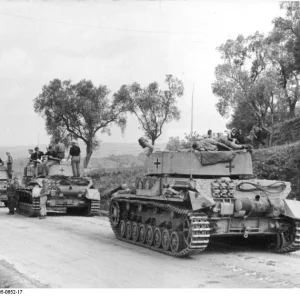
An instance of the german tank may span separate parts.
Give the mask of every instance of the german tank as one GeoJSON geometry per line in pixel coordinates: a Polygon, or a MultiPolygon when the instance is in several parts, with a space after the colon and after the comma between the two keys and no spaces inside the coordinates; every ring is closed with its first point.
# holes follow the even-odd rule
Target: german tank
{"type": "Polygon", "coordinates": [[[8,205],[7,200],[8,202],[7,192],[7,188],[9,176],[7,170],[4,166],[0,166],[0,202],[3,202],[6,207],[8,205]]]}
{"type": "Polygon", "coordinates": [[[260,236],[264,239],[272,241],[271,246],[274,251],[282,253],[300,250],[300,201],[286,199],[291,191],[291,186],[289,182],[253,179],[251,154],[247,150],[229,151],[199,151],[181,152],[163,151],[154,153],[150,150],[146,163],[146,175],[136,179],[135,189],[130,189],[124,185],[111,196],[109,208],[109,215],[111,226],[117,239],[176,257],[188,256],[199,253],[206,249],[211,239],[219,237],[237,237],[260,236]]]}
{"type": "Polygon", "coordinates": [[[34,173],[31,169],[27,170],[27,175],[23,179],[23,185],[18,188],[18,200],[16,212],[31,217],[35,217],[39,216],[40,208],[40,193],[42,185],[42,181],[46,180],[50,192],[46,203],[47,211],[65,212],[75,214],[79,214],[87,216],[93,216],[98,215],[100,208],[100,195],[98,190],[94,188],[92,179],[88,177],[74,178],[71,165],[67,162],[60,162],[60,164],[51,166],[47,177],[46,179],[42,168],[38,168],[38,176],[34,179],[32,175],[34,173]]]}

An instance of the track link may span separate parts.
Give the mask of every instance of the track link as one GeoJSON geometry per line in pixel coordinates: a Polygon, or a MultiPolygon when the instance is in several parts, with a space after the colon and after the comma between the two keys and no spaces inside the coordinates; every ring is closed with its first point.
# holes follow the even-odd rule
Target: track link
{"type": "Polygon", "coordinates": [[[88,209],[86,216],[92,217],[93,216],[98,216],[100,211],[100,200],[90,200],[91,202],[88,209]]]}
{"type": "Polygon", "coordinates": [[[30,190],[19,190],[18,195],[19,193],[19,198],[26,198],[30,201],[28,202],[24,202],[19,200],[17,204],[16,211],[19,215],[20,214],[30,217],[38,217],[40,214],[40,198],[33,198],[30,190]]]}
{"type": "Polygon", "coordinates": [[[278,253],[285,253],[292,252],[300,250],[300,223],[299,221],[295,221],[293,222],[292,233],[291,231],[290,237],[291,237],[289,241],[286,240],[284,236],[284,233],[281,233],[282,236],[277,238],[282,242],[276,247],[275,247],[274,251],[278,253]]]}
{"type": "MultiPolygon", "coordinates": [[[[126,242],[139,246],[153,250],[167,255],[175,257],[184,257],[197,254],[205,250],[209,242],[210,232],[210,226],[207,218],[204,214],[196,213],[167,204],[160,204],[160,203],[136,200],[120,199],[113,199],[110,204],[109,211],[109,218],[111,226],[117,239],[126,242]],[[188,218],[190,226],[189,229],[191,233],[190,239],[188,245],[185,242],[185,247],[178,252],[172,252],[170,249],[166,250],[161,247],[162,246],[158,247],[130,239],[125,238],[121,236],[120,227],[120,219],[116,227],[114,224],[115,223],[112,219],[111,208],[112,202],[135,204],[147,205],[147,207],[158,208],[169,212],[173,212],[184,217],[188,218]]],[[[147,225],[143,223],[139,223],[140,227],[142,224],[147,225]]]]}

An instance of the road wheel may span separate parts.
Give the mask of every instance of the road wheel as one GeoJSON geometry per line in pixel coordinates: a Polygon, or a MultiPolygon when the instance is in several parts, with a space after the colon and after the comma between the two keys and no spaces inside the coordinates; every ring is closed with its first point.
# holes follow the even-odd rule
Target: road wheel
{"type": "Polygon", "coordinates": [[[136,242],[137,242],[139,237],[139,228],[138,223],[134,222],[133,224],[132,222],[132,240],[136,242]]]}
{"type": "Polygon", "coordinates": [[[164,229],[162,233],[162,246],[164,250],[168,251],[170,246],[170,234],[168,229],[164,229]]]}
{"type": "Polygon", "coordinates": [[[148,225],[146,231],[146,242],[150,247],[153,243],[154,238],[154,234],[153,227],[151,225],[148,225]]]}
{"type": "Polygon", "coordinates": [[[120,225],[120,233],[123,238],[126,236],[126,222],[123,220],[121,220],[120,225]]]}
{"type": "Polygon", "coordinates": [[[132,235],[132,230],[131,223],[129,220],[126,224],[126,237],[129,241],[131,239],[132,235]]]}
{"type": "Polygon", "coordinates": [[[170,248],[173,253],[175,253],[179,252],[182,248],[182,235],[177,232],[178,231],[174,231],[171,233],[170,242],[170,248]]]}
{"type": "Polygon", "coordinates": [[[146,239],[146,228],[144,224],[141,224],[139,227],[139,240],[141,243],[145,243],[146,239]]]}
{"type": "Polygon", "coordinates": [[[119,206],[117,202],[113,201],[115,202],[112,202],[109,208],[109,212],[111,223],[114,227],[117,227],[119,222],[120,212],[119,206]]]}
{"type": "Polygon", "coordinates": [[[162,243],[162,236],[161,229],[157,227],[156,229],[155,227],[154,234],[154,245],[156,248],[160,248],[162,243]]]}

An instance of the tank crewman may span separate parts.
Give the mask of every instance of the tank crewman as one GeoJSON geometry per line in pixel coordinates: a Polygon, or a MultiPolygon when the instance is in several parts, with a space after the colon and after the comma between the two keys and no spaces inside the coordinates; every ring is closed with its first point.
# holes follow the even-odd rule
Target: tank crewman
{"type": "Polygon", "coordinates": [[[56,158],[59,158],[61,160],[65,158],[65,145],[63,143],[59,142],[54,146],[54,150],[56,154],[56,158]]]}
{"type": "Polygon", "coordinates": [[[29,156],[28,158],[29,160],[27,164],[24,169],[24,176],[27,176],[28,168],[33,167],[34,165],[34,163],[33,163],[31,158],[34,152],[33,149],[28,149],[29,156]]]}
{"type": "Polygon", "coordinates": [[[40,194],[40,219],[45,219],[47,214],[46,206],[47,198],[50,192],[49,189],[48,185],[47,180],[44,179],[42,182],[42,188],[40,194]]]}
{"type": "Polygon", "coordinates": [[[206,135],[207,138],[212,138],[213,137],[212,132],[212,131],[210,128],[207,133],[207,137],[206,135]]]}
{"type": "Polygon", "coordinates": [[[68,161],[71,156],[71,162],[73,174],[74,177],[80,177],[80,162],[81,154],[80,156],[81,151],[79,146],[78,145],[77,141],[74,140],[70,142],[72,145],[69,151],[69,155],[67,159],[68,161]]]}
{"type": "Polygon", "coordinates": [[[245,143],[245,138],[243,134],[241,129],[240,128],[237,132],[237,143],[240,144],[245,144],[246,142],[245,143]]]}
{"type": "Polygon", "coordinates": [[[47,150],[48,150],[45,154],[48,158],[43,164],[45,169],[46,175],[47,177],[49,173],[49,170],[52,165],[59,164],[60,160],[61,159],[57,158],[57,154],[52,146],[50,145],[47,150]]]}
{"type": "Polygon", "coordinates": [[[10,153],[8,152],[6,152],[7,158],[7,171],[10,179],[11,177],[12,179],[12,169],[13,159],[10,153]]]}
{"type": "Polygon", "coordinates": [[[15,208],[17,200],[17,189],[19,188],[19,184],[18,179],[16,176],[13,181],[10,178],[9,180],[7,188],[8,203],[9,213],[13,215],[14,213],[15,208]]]}
{"type": "Polygon", "coordinates": [[[146,148],[147,148],[146,156],[148,156],[148,157],[153,153],[154,149],[154,147],[144,138],[142,137],[138,139],[139,144],[143,149],[146,148]]]}
{"type": "Polygon", "coordinates": [[[227,138],[229,141],[234,143],[238,143],[238,137],[237,130],[236,128],[232,128],[231,132],[229,133],[227,138]]]}
{"type": "Polygon", "coordinates": [[[44,154],[41,150],[40,152],[38,147],[36,147],[34,148],[35,152],[31,155],[31,161],[34,163],[35,175],[36,178],[38,174],[38,165],[42,164],[41,163],[41,159],[44,154]]]}

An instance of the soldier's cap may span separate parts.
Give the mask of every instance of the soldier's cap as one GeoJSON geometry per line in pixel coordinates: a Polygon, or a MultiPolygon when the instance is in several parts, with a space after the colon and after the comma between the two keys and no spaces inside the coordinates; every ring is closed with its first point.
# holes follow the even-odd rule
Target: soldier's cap
{"type": "Polygon", "coordinates": [[[40,147],[35,147],[34,149],[35,151],[40,149],[38,148],[40,147]]]}
{"type": "Polygon", "coordinates": [[[42,183],[47,183],[47,180],[43,179],[45,180],[42,180],[42,183]]]}

